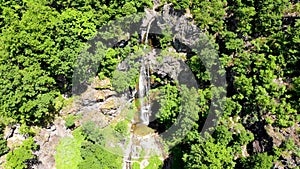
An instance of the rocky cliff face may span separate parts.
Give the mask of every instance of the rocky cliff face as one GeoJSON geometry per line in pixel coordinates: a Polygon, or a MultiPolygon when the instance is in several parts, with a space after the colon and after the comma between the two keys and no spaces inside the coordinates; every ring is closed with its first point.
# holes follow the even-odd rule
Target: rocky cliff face
{"type": "MultiPolygon", "coordinates": [[[[82,95],[67,107],[60,112],[60,116],[55,119],[52,125],[47,128],[40,129],[34,138],[36,142],[40,147],[40,149],[33,153],[39,158],[39,163],[32,168],[41,169],[55,169],[55,160],[54,156],[56,152],[56,147],[59,143],[60,139],[64,137],[72,137],[72,131],[66,127],[65,121],[64,117],[65,117],[71,114],[74,115],[79,115],[82,117],[75,121],[75,127],[77,127],[88,121],[94,121],[98,128],[102,128],[106,126],[120,113],[119,109],[125,96],[121,97],[117,96],[115,92],[112,90],[110,80],[108,79],[100,80],[96,76],[95,80],[82,95]]],[[[11,140],[24,140],[23,136],[14,133],[11,140]]]]}
{"type": "Polygon", "coordinates": [[[36,144],[37,143],[40,147],[40,149],[34,153],[38,158],[40,163],[36,166],[33,168],[40,169],[55,169],[55,161],[54,156],[56,152],[56,147],[58,144],[61,138],[66,137],[72,137],[72,135],[71,130],[70,130],[66,128],[64,119],[60,117],[58,117],[54,120],[53,124],[46,129],[42,128],[35,137],[36,144]]]}

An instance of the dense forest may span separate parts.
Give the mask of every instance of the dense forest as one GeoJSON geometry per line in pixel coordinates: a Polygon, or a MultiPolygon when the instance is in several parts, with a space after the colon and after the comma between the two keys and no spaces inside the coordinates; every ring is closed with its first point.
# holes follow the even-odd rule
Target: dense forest
{"type": "Polygon", "coordinates": [[[256,169],[287,169],[291,168],[300,169],[300,2],[296,0],[160,0],[119,0],[0,0],[0,168],[14,169],[33,168],[81,169],[144,168],[148,169],[163,168],[179,169],[184,168],[207,169],[237,168],[256,169]],[[178,19],[183,18],[190,24],[198,28],[203,48],[200,52],[195,51],[189,44],[174,37],[170,29],[162,29],[159,34],[155,34],[160,25],[149,26],[145,36],[140,32],[132,32],[125,34],[107,26],[117,20],[122,20],[120,27],[139,30],[139,28],[132,28],[144,21],[143,17],[154,13],[158,16],[166,14],[168,8],[167,14],[178,19]],[[162,156],[146,156],[147,150],[135,160],[130,152],[131,158],[124,159],[122,150],[117,147],[106,148],[108,144],[127,143],[132,136],[139,137],[162,134],[177,123],[182,130],[187,130],[185,135],[172,135],[173,140],[165,140],[173,146],[165,150],[162,156]],[[163,65],[172,63],[186,65],[195,77],[184,75],[188,82],[186,86],[178,82],[169,74],[159,71],[167,68],[160,66],[148,70],[149,82],[149,98],[137,101],[137,94],[143,89],[139,77],[141,62],[137,61],[142,54],[151,58],[155,50],[155,58],[163,65]],[[152,101],[151,121],[145,125],[131,124],[142,105],[152,101]],[[203,129],[213,106],[221,107],[222,114],[216,108],[213,113],[219,116],[215,124],[204,133],[203,129]],[[122,104],[119,99],[127,95],[131,97],[129,105],[119,111],[122,104]],[[218,86],[214,83],[214,77],[224,77],[225,84],[218,86]],[[91,68],[96,73],[91,77],[84,77],[91,68]],[[96,107],[97,111],[87,112],[89,107],[96,107]],[[136,16],[131,22],[121,19],[136,16]],[[81,107],[76,105],[78,98],[82,100],[81,107]],[[220,66],[220,71],[212,71],[215,66],[220,66]],[[81,64],[80,59],[92,59],[81,64]],[[73,78],[76,73],[80,73],[80,78],[73,78]],[[179,61],[169,59],[170,54],[179,61]],[[107,42],[106,46],[96,41],[107,42]],[[129,64],[131,69],[122,68],[129,64]],[[90,96],[89,91],[96,92],[90,96]],[[145,49],[150,50],[148,55],[145,49]]]}

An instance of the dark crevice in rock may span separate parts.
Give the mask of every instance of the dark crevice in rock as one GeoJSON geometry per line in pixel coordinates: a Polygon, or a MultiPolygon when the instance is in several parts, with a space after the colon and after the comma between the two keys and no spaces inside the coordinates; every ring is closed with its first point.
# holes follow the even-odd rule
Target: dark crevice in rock
{"type": "Polygon", "coordinates": [[[257,121],[259,122],[256,122],[248,128],[254,135],[255,139],[253,142],[247,145],[247,149],[249,153],[249,154],[253,154],[265,152],[271,152],[273,147],[273,140],[268,134],[264,127],[267,124],[261,121],[257,121]]]}

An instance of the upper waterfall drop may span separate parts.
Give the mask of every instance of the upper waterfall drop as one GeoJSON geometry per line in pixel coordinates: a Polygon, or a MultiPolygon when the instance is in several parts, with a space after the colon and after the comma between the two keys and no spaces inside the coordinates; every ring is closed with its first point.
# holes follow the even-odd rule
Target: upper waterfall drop
{"type": "MultiPolygon", "coordinates": [[[[146,62],[145,57],[142,56],[141,61],[141,65],[139,79],[139,87],[138,91],[139,91],[138,95],[140,102],[140,123],[147,125],[149,124],[149,115],[150,107],[149,98],[147,98],[150,90],[150,67],[149,62],[146,62]],[[146,103],[145,100],[145,96],[146,98],[146,103]]],[[[153,16],[152,18],[150,18],[148,25],[147,23],[147,28],[146,32],[142,31],[141,36],[144,37],[144,50],[146,49],[146,45],[148,41],[148,36],[151,24],[155,19],[153,16]]]]}

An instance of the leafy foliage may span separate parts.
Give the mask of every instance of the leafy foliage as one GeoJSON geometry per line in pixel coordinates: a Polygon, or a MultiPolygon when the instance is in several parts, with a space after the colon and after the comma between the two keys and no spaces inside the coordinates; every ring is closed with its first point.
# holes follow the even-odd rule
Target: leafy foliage
{"type": "Polygon", "coordinates": [[[266,154],[268,153],[262,153],[253,156],[249,158],[242,159],[243,167],[243,168],[248,169],[259,169],[263,168],[268,169],[272,168],[273,164],[272,165],[273,157],[268,155],[266,154]]]}
{"type": "Polygon", "coordinates": [[[82,132],[83,130],[84,135],[86,135],[87,139],[88,140],[94,143],[98,143],[98,144],[102,143],[103,139],[103,133],[101,133],[101,132],[96,126],[94,122],[89,121],[85,123],[84,123],[82,127],[82,132]]]}
{"type": "Polygon", "coordinates": [[[56,148],[57,151],[55,155],[56,164],[56,168],[60,169],[64,169],[71,168],[77,169],[82,160],[83,160],[81,156],[81,150],[80,152],[81,145],[85,138],[82,134],[82,130],[81,128],[77,128],[73,133],[74,138],[66,137],[62,138],[59,143],[59,144],[56,148]]]}
{"type": "Polygon", "coordinates": [[[164,124],[164,127],[168,128],[174,123],[175,123],[177,117],[180,110],[180,101],[181,103],[179,92],[176,86],[172,86],[169,84],[166,85],[159,89],[160,95],[158,99],[158,101],[161,106],[159,110],[158,109],[158,114],[156,114],[156,117],[159,122],[159,123],[164,124]]]}
{"type": "Polygon", "coordinates": [[[90,142],[85,142],[82,146],[81,151],[82,157],[84,160],[80,163],[78,167],[79,169],[83,169],[91,167],[94,168],[113,169],[117,169],[122,167],[122,158],[119,156],[110,152],[109,152],[101,147],[99,144],[94,144],[90,142]]]}
{"type": "MultiPolygon", "coordinates": [[[[1,46],[0,73],[1,71],[0,86],[1,102],[0,113],[1,117],[13,119],[17,122],[36,124],[50,117],[55,113],[54,100],[59,94],[58,92],[65,92],[70,89],[70,85],[73,73],[73,68],[78,55],[84,49],[85,43],[95,35],[97,29],[110,19],[116,18],[143,10],[144,6],[152,6],[151,1],[90,1],[36,1],[32,0],[15,2],[9,0],[0,2],[1,10],[1,25],[0,29],[1,33],[0,41],[1,46]]],[[[106,65],[100,65],[106,68],[100,72],[106,75],[114,69],[117,61],[114,57],[118,52],[120,56],[126,56],[118,50],[110,50],[104,59],[106,65]]]]}
{"type": "Polygon", "coordinates": [[[77,118],[73,115],[68,115],[65,121],[66,121],[66,124],[65,124],[67,128],[71,128],[74,127],[75,123],[75,118],[77,118]]]}
{"type": "Polygon", "coordinates": [[[160,157],[154,156],[149,159],[149,163],[145,168],[145,169],[160,168],[162,167],[162,161],[158,158],[160,157]]]}
{"type": "MultiPolygon", "coordinates": [[[[158,99],[161,106],[156,117],[160,125],[166,129],[173,125],[183,130],[193,126],[174,152],[182,168],[271,168],[285,150],[295,151],[295,145],[288,141],[283,143],[281,147],[273,145],[256,153],[248,152],[250,157],[243,157],[241,147],[253,148],[253,140],[263,146],[267,139],[263,133],[266,125],[274,128],[278,131],[291,130],[299,125],[300,71],[299,66],[300,22],[299,18],[300,8],[299,1],[278,0],[274,1],[240,0],[235,1],[217,0],[203,1],[197,0],[189,1],[161,0],[161,4],[172,3],[172,14],[180,15],[187,13],[199,27],[206,36],[202,37],[203,49],[200,53],[187,52],[185,60],[197,79],[199,90],[189,90],[186,86],[158,83],[161,87],[157,89],[161,94],[158,99]],[[224,92],[224,88],[210,84],[210,79],[225,72],[212,72],[218,57],[226,71],[227,85],[227,96],[225,108],[214,133],[204,140],[200,132],[211,108],[222,103],[210,103],[224,92]],[[181,117],[178,112],[184,112],[181,117]],[[263,126],[256,127],[257,123],[263,126]]],[[[50,121],[64,104],[57,103],[62,100],[60,95],[70,92],[72,76],[76,68],[81,67],[83,76],[90,67],[75,63],[77,59],[88,62],[96,62],[101,64],[91,68],[96,69],[100,78],[108,77],[112,79],[112,84],[117,93],[135,88],[140,66],[136,61],[139,56],[143,55],[138,35],[132,35],[125,46],[100,49],[104,45],[99,43],[93,54],[88,51],[95,46],[84,44],[96,35],[97,30],[105,23],[132,13],[143,12],[146,7],[152,7],[152,1],[118,0],[95,1],[91,0],[53,0],[49,1],[23,0],[17,1],[5,0],[0,2],[0,121],[7,123],[22,123],[22,133],[32,135],[30,125],[43,125],[50,121]],[[123,71],[115,71],[118,64],[132,67],[123,71]]],[[[98,130],[93,123],[87,123],[73,132],[74,138],[63,138],[57,148],[57,168],[120,168],[122,159],[104,150],[101,146],[116,135],[120,137],[126,135],[126,123],[121,122],[108,130],[98,130]],[[103,134],[110,136],[104,139],[103,134]]],[[[31,137],[20,146],[7,154],[6,168],[26,168],[26,161],[33,159],[32,150],[37,149],[31,137]]],[[[175,46],[173,39],[168,30],[162,30],[164,37],[151,35],[149,41],[156,43],[166,51],[175,46]]],[[[6,153],[8,149],[0,133],[0,155],[6,153]]],[[[159,159],[153,158],[147,168],[157,168],[159,159]]],[[[107,38],[117,37],[123,39],[123,35],[115,33],[113,27],[107,38]]],[[[66,119],[68,128],[72,128],[75,119],[71,116],[66,119]]],[[[79,83],[85,83],[84,76],[79,78],[79,83]]],[[[166,53],[161,52],[159,58],[165,57],[166,53]]],[[[175,139],[183,136],[174,135],[175,139]]],[[[155,10],[160,11],[161,5],[155,10]]],[[[162,80],[156,77],[155,81],[162,80]]],[[[135,163],[135,168],[140,167],[135,163]]]]}
{"type": "Polygon", "coordinates": [[[213,169],[222,168],[233,168],[234,166],[233,158],[232,153],[232,148],[227,146],[227,145],[220,142],[215,142],[215,139],[211,138],[210,138],[203,142],[197,144],[193,144],[191,147],[191,151],[188,155],[184,155],[184,161],[187,162],[186,168],[215,168],[213,169]]]}
{"type": "Polygon", "coordinates": [[[1,156],[9,151],[9,148],[7,146],[7,142],[4,138],[3,136],[3,132],[2,132],[4,128],[4,124],[3,126],[0,122],[0,156],[1,156]]]}
{"type": "Polygon", "coordinates": [[[128,128],[128,122],[124,120],[119,122],[118,122],[114,128],[115,131],[123,135],[124,136],[126,136],[128,134],[128,130],[129,126],[128,128]]]}
{"type": "Polygon", "coordinates": [[[32,150],[36,150],[37,149],[37,145],[34,142],[33,138],[31,137],[23,141],[23,144],[19,147],[8,153],[6,159],[5,167],[9,169],[23,169],[27,168],[26,161],[32,159],[36,157],[32,154],[32,150]]]}

